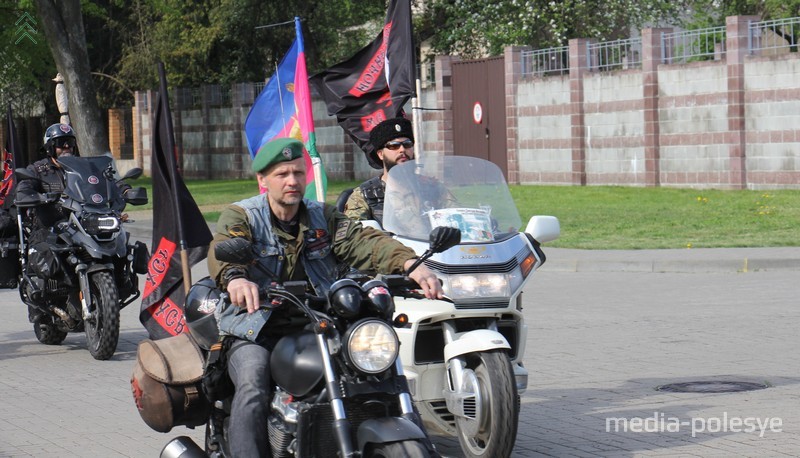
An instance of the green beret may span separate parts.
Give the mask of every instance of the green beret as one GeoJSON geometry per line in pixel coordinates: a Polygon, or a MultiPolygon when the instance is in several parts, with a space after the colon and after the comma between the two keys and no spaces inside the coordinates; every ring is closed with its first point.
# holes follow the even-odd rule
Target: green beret
{"type": "Polygon", "coordinates": [[[255,172],[260,172],[277,163],[294,160],[303,157],[303,145],[300,141],[293,138],[280,138],[266,143],[259,149],[252,163],[252,170],[255,172]]]}

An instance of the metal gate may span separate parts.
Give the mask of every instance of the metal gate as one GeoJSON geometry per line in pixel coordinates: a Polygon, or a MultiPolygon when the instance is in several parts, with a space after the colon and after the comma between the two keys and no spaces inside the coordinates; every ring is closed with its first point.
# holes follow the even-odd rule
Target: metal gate
{"type": "Polygon", "coordinates": [[[500,56],[491,58],[453,63],[452,76],[453,111],[453,142],[455,154],[485,159],[497,165],[508,180],[507,167],[508,163],[507,149],[504,58],[500,56]]]}

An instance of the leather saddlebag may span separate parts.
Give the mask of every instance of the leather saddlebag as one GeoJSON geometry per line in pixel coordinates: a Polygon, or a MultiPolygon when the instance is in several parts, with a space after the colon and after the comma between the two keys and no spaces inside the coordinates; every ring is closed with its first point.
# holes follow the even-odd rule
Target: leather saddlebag
{"type": "Polygon", "coordinates": [[[168,432],[175,426],[195,427],[204,424],[209,416],[211,406],[202,389],[202,380],[204,369],[204,357],[199,347],[188,334],[180,334],[175,336],[158,340],[146,339],[139,343],[136,362],[131,379],[132,392],[138,410],[144,422],[154,430],[160,432],[168,432]]]}

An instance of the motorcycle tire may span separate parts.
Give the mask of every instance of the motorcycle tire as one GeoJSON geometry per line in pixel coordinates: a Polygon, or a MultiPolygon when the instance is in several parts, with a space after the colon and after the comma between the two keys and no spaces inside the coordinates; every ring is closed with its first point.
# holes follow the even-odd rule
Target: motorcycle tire
{"type": "Polygon", "coordinates": [[[473,370],[477,380],[479,394],[483,404],[479,409],[482,415],[477,434],[468,435],[456,421],[457,434],[462,450],[467,458],[496,458],[509,457],[513,450],[516,438],[519,414],[518,394],[511,364],[508,355],[501,351],[476,353],[468,361],[468,367],[473,370]]]}
{"type": "Polygon", "coordinates": [[[86,320],[84,324],[88,347],[91,354],[96,360],[106,360],[112,357],[116,349],[118,343],[120,323],[120,305],[117,287],[113,280],[112,274],[106,271],[101,271],[90,274],[89,279],[90,292],[93,303],[90,307],[93,316],[86,320]]]}
{"type": "Polygon", "coordinates": [[[66,331],[59,330],[55,324],[43,322],[43,320],[50,319],[45,317],[34,320],[33,326],[36,337],[39,342],[46,345],[59,345],[66,339],[67,335],[66,331]]]}
{"type": "Polygon", "coordinates": [[[400,457],[411,458],[429,458],[429,454],[425,446],[418,441],[403,441],[383,444],[375,444],[363,455],[366,457],[381,458],[379,457],[390,458],[400,457]]]}

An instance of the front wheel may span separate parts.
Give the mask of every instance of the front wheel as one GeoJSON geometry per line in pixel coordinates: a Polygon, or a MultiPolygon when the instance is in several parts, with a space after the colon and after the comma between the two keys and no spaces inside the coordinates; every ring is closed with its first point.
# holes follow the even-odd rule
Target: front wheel
{"type": "Polygon", "coordinates": [[[106,271],[101,271],[90,274],[89,279],[89,284],[92,302],[90,306],[92,313],[85,323],[85,329],[90,353],[96,360],[106,360],[112,357],[116,349],[119,336],[119,327],[120,307],[118,291],[111,274],[106,271]]]}
{"type": "Polygon", "coordinates": [[[511,456],[516,438],[519,412],[518,394],[510,360],[506,353],[501,351],[479,353],[468,357],[468,367],[466,372],[475,376],[465,377],[472,386],[470,391],[476,394],[475,418],[456,417],[457,436],[466,457],[496,458],[511,456]]]}
{"type": "Polygon", "coordinates": [[[428,452],[424,445],[417,441],[404,441],[384,444],[375,444],[363,455],[367,457],[378,457],[393,458],[397,457],[412,458],[429,458],[428,452]]]}

